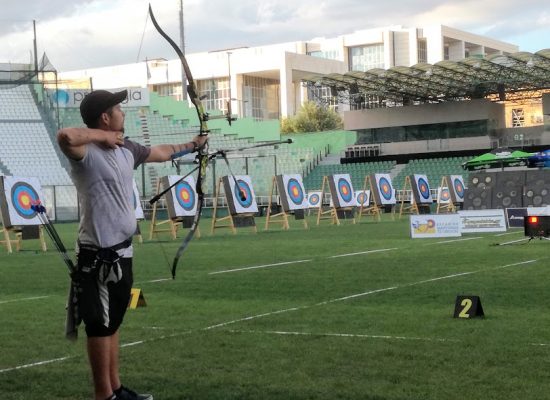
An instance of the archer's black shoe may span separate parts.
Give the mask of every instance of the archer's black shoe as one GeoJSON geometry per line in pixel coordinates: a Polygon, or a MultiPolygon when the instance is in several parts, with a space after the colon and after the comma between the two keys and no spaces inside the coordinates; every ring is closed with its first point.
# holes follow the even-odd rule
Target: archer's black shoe
{"type": "Polygon", "coordinates": [[[153,400],[153,396],[149,394],[139,394],[135,392],[130,389],[123,386],[120,387],[120,388],[114,391],[117,400],[153,400]]]}

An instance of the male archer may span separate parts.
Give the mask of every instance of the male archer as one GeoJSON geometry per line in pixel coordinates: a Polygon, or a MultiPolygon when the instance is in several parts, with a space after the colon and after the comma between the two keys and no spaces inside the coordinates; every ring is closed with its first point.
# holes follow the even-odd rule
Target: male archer
{"type": "Polygon", "coordinates": [[[131,240],[136,228],[136,222],[133,204],[133,170],[143,163],[169,161],[173,154],[195,151],[205,145],[207,135],[195,136],[191,142],[179,144],[167,144],[145,147],[124,137],[124,113],[119,104],[127,97],[127,90],[115,93],[97,89],[85,96],[80,106],[81,115],[86,128],[62,128],[57,135],[58,144],[71,164],[71,174],[79,196],[81,215],[77,245],[77,271],[74,275],[78,311],[85,325],[88,357],[93,377],[95,400],[133,399],[152,400],[153,396],[136,393],[121,384],[119,373],[119,331],[129,300],[133,281],[132,266],[133,250],[131,240]]]}

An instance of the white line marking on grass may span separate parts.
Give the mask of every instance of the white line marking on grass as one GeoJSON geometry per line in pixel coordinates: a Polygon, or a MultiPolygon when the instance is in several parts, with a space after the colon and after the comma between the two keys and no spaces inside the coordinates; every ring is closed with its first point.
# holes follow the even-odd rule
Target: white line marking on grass
{"type": "Polygon", "coordinates": [[[322,333],[300,332],[276,331],[240,330],[228,330],[232,333],[250,333],[271,334],[278,335],[315,336],[330,337],[353,338],[379,339],[394,340],[408,340],[421,341],[444,342],[460,342],[459,340],[453,339],[436,338],[418,337],[408,337],[402,336],[382,335],[357,334],[339,333],[322,333]]]}
{"type": "Polygon", "coordinates": [[[515,240],[507,242],[499,243],[498,245],[502,246],[505,245],[513,244],[519,242],[529,240],[528,238],[523,238],[521,239],[515,240]]]}
{"type": "Polygon", "coordinates": [[[496,237],[504,236],[508,235],[512,235],[520,233],[524,234],[524,230],[520,230],[522,231],[510,232],[509,232],[497,234],[493,235],[496,237]]]}
{"type": "Polygon", "coordinates": [[[481,237],[472,237],[470,238],[465,238],[449,240],[441,241],[433,243],[426,244],[426,245],[441,244],[457,242],[468,241],[468,240],[481,239],[481,237]]]}
{"type": "Polygon", "coordinates": [[[328,258],[335,258],[352,256],[365,254],[381,252],[389,251],[394,250],[398,250],[398,248],[388,248],[384,249],[379,249],[366,251],[360,252],[350,253],[338,255],[331,256],[328,258]]]}
{"type": "Polygon", "coordinates": [[[288,265],[300,263],[311,262],[312,260],[313,259],[309,259],[305,260],[300,260],[284,262],[255,266],[247,267],[232,269],[224,270],[220,271],[210,272],[209,275],[219,274],[226,273],[241,271],[248,270],[265,268],[281,266],[286,265],[288,265]]]}
{"type": "MultiPolygon", "coordinates": [[[[223,327],[237,323],[293,311],[303,310],[332,303],[383,292],[440,280],[482,272],[496,270],[516,266],[525,265],[539,261],[535,259],[495,267],[460,273],[439,277],[429,279],[385,288],[381,289],[377,289],[365,292],[328,300],[314,304],[295,307],[258,314],[233,320],[220,323],[202,328],[195,331],[194,330],[176,333],[129,343],[121,345],[121,347],[128,347],[190,334],[197,331],[201,331],[210,330],[223,327]]],[[[32,367],[65,360],[74,357],[63,357],[0,370],[0,373],[12,371],[19,369],[32,367]]],[[[539,344],[542,346],[546,346],[546,344],[539,344]]]]}
{"type": "Polygon", "coordinates": [[[51,296],[35,296],[37,297],[32,297],[16,299],[0,301],[0,304],[12,303],[13,302],[26,301],[42,299],[50,297],[51,296]]]}
{"type": "Polygon", "coordinates": [[[29,368],[37,366],[44,365],[56,362],[58,362],[66,360],[70,358],[74,358],[76,356],[67,356],[63,357],[47,360],[31,363],[14,367],[10,368],[2,369],[1,368],[0,373],[3,373],[21,369],[29,368]]]}
{"type": "Polygon", "coordinates": [[[550,346],[550,344],[548,343],[529,343],[529,345],[536,346],[550,346]]]}

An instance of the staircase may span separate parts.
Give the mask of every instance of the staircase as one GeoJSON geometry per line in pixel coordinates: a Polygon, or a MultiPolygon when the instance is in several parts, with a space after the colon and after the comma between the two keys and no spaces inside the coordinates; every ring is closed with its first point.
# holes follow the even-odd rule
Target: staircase
{"type": "MultiPolygon", "coordinates": [[[[146,147],[151,147],[150,133],[148,123],[147,117],[144,113],[140,113],[139,118],[140,128],[143,138],[143,142],[146,147]]],[[[157,171],[155,167],[151,165],[146,165],[146,169],[150,184],[153,191],[156,186],[158,179],[158,175],[157,171]]]]}

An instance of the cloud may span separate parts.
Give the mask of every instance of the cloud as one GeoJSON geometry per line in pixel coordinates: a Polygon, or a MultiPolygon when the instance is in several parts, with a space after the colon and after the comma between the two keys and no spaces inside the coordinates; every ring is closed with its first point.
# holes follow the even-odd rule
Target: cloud
{"type": "MultiPolygon", "coordinates": [[[[375,2],[359,0],[184,0],[186,51],[196,52],[243,46],[254,46],[311,39],[317,37],[332,37],[358,30],[391,25],[416,26],[442,24],[520,45],[521,50],[535,51],[549,45],[543,41],[550,36],[550,19],[545,0],[523,0],[520,6],[513,0],[390,0],[375,2]]],[[[28,62],[32,48],[32,20],[36,18],[39,53],[46,52],[54,65],[61,71],[127,63],[154,57],[175,58],[173,51],[155,31],[149,20],[144,33],[148,0],[44,0],[12,1],[2,0],[2,14],[0,18],[0,62],[28,62]]],[[[179,1],[151,0],[157,20],[168,34],[179,42],[179,1]]]]}

